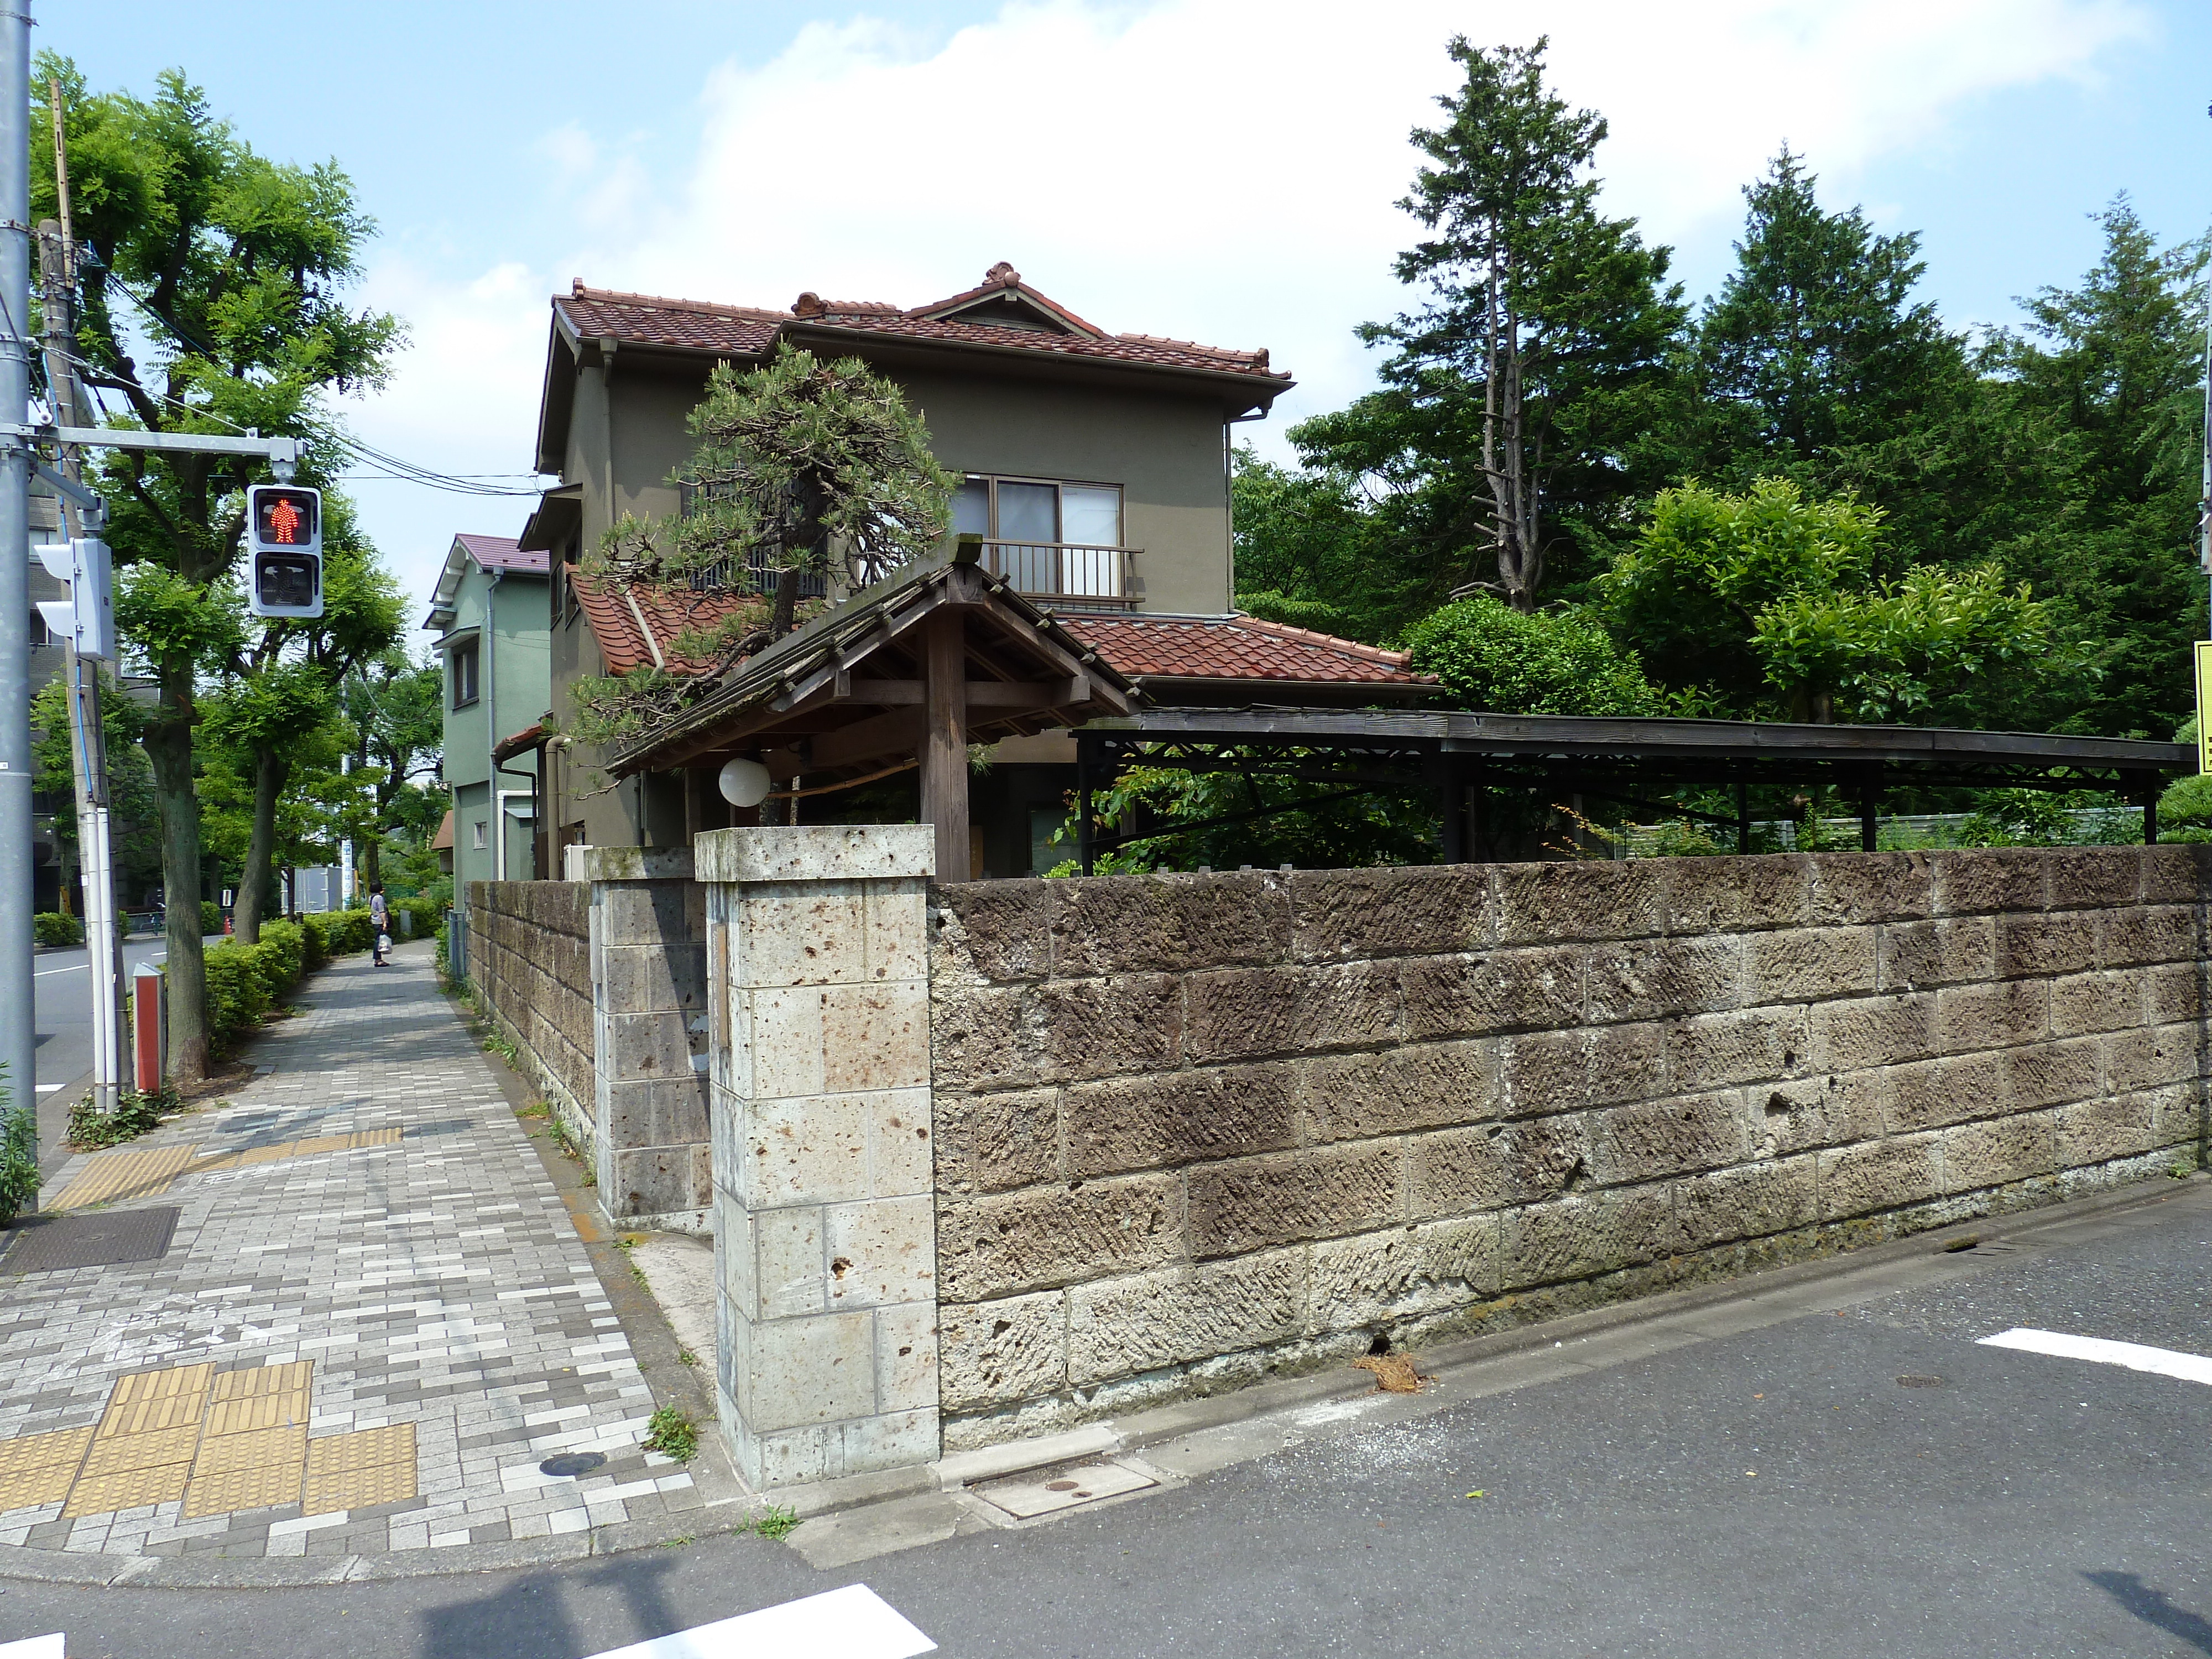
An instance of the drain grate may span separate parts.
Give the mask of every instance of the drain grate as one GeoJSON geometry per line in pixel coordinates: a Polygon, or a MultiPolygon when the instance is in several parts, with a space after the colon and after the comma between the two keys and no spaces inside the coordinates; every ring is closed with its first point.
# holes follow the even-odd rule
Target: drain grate
{"type": "Polygon", "coordinates": [[[604,1454],[594,1452],[583,1452],[558,1455],[544,1460],[538,1467],[542,1474],[558,1477],[578,1477],[604,1466],[608,1460],[604,1454]]]}
{"type": "Polygon", "coordinates": [[[154,1206],[138,1209],[37,1218],[25,1222],[15,1243],[0,1260],[0,1273],[23,1274],[155,1261],[167,1254],[180,1211],[178,1206],[154,1206]]]}
{"type": "Polygon", "coordinates": [[[1945,1380],[1940,1376],[1928,1376],[1907,1375],[1898,1376],[1896,1380],[1899,1386],[1912,1388],[1942,1387],[1945,1380]]]}

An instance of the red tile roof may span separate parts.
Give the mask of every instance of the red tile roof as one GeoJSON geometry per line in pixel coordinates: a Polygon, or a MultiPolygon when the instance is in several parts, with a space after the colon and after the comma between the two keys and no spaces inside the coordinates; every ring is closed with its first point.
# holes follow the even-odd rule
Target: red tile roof
{"type": "Polygon", "coordinates": [[[1132,678],[1152,678],[1352,684],[1407,686],[1432,683],[1432,678],[1411,672],[1407,655],[1247,616],[1218,618],[1090,616],[1062,611],[1060,623],[1123,674],[1132,678]]]}
{"type": "Polygon", "coordinates": [[[591,289],[577,278],[569,295],[555,296],[552,304],[580,337],[750,356],[765,355],[784,327],[793,325],[950,343],[1000,348],[1152,368],[1239,374],[1280,388],[1291,377],[1270,369],[1267,350],[1243,351],[1139,334],[1108,334],[1023,283],[1018,274],[1001,262],[977,288],[912,310],[880,301],[824,301],[811,292],[801,295],[790,310],[781,311],[591,289]],[[1018,294],[1068,327],[1070,332],[969,320],[945,313],[1003,292],[1018,294]]]}
{"type": "Polygon", "coordinates": [[[550,571],[548,555],[544,551],[525,552],[518,550],[518,538],[466,533],[457,534],[455,540],[464,547],[480,567],[486,569],[506,569],[544,574],[550,571]]]}
{"type": "Polygon", "coordinates": [[[695,592],[689,590],[633,588],[627,594],[602,592],[578,571],[570,571],[569,580],[580,609],[599,644],[609,673],[617,675],[655,665],[654,644],[665,666],[678,672],[697,672],[708,666],[675,656],[673,641],[687,629],[702,629],[758,601],[717,592],[695,592]],[[651,643],[638,625],[641,617],[652,631],[651,643]]]}

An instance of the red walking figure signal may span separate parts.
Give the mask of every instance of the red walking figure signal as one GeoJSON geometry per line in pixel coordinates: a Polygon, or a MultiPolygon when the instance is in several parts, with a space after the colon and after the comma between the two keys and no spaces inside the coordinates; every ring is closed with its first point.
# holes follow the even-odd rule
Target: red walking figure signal
{"type": "Polygon", "coordinates": [[[324,614],[319,491],[294,485],[257,485],[248,490],[249,553],[252,562],[249,593],[251,613],[264,617],[318,617],[324,614]]]}

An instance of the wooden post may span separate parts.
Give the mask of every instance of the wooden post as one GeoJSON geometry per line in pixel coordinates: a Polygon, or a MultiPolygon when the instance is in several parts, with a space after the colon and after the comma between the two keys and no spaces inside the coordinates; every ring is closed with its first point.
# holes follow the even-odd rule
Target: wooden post
{"type": "Polygon", "coordinates": [[[1862,850],[1869,853],[1878,850],[1878,817],[1881,778],[1879,766],[1869,766],[1863,775],[1861,785],[1861,826],[1862,850]]]}
{"type": "Polygon", "coordinates": [[[962,882],[970,878],[969,805],[965,726],[966,679],[963,617],[949,608],[929,618],[926,653],[926,720],[921,755],[922,818],[934,826],[937,879],[942,882],[962,882]]]}
{"type": "Polygon", "coordinates": [[[1750,817],[1747,797],[1747,783],[1739,775],[1735,785],[1735,796],[1736,812],[1736,850],[1739,854],[1748,854],[1750,851],[1750,817]]]}
{"type": "Polygon", "coordinates": [[[1092,819],[1091,766],[1093,744],[1079,732],[1077,736],[1077,824],[1079,858],[1081,874],[1087,877],[1093,873],[1094,839],[1092,819]]]}

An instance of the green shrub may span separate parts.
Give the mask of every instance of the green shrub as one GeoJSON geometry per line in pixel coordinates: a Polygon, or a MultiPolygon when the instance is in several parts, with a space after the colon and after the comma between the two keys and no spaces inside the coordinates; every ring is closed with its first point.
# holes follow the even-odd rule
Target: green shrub
{"type": "Polygon", "coordinates": [[[2166,789],[2158,804],[2159,834],[2161,841],[2195,842],[2212,842],[2212,775],[2201,774],[2181,777],[2166,789]]]}
{"type": "Polygon", "coordinates": [[[304,933],[299,926],[281,921],[263,923],[259,943],[253,948],[255,968],[270,1006],[283,1003],[304,972],[304,933]]]}
{"type": "Polygon", "coordinates": [[[390,908],[393,917],[392,933],[395,939],[410,937],[418,939],[429,938],[436,930],[446,915],[446,907],[432,896],[418,896],[391,901],[390,908]],[[402,914],[412,918],[412,934],[402,933],[398,919],[402,914]]]}
{"type": "Polygon", "coordinates": [[[8,1084],[6,1066],[0,1065],[0,1227],[10,1224],[26,1204],[34,1200],[40,1184],[37,1157],[36,1107],[30,1102],[15,1103],[8,1084]]]}
{"type": "Polygon", "coordinates": [[[1450,702],[1459,707],[1507,714],[1598,716],[1652,715],[1661,712],[1661,701],[1633,653],[1621,649],[1598,623],[1583,613],[1570,611],[1522,613],[1492,598],[1479,596],[1444,606],[1412,626],[1405,635],[1414,672],[1437,676],[1450,702]]]}
{"type": "Polygon", "coordinates": [[[204,958],[207,994],[207,1014],[210,1046],[219,1053],[228,1053],[239,1034],[259,1024],[270,1005],[258,969],[256,947],[229,941],[206,949],[204,958]]]}
{"type": "Polygon", "coordinates": [[[103,1114],[97,1111],[88,1093],[70,1108],[67,1136],[70,1144],[81,1150],[94,1150],[114,1146],[150,1132],[166,1117],[181,1110],[181,1100],[174,1088],[167,1085],[149,1093],[120,1090],[115,1111],[103,1114]]]}
{"type": "Polygon", "coordinates": [[[202,931],[204,935],[216,935],[222,933],[224,918],[222,908],[213,901],[202,900],[200,905],[202,931]]]}
{"type": "Polygon", "coordinates": [[[57,912],[35,914],[33,920],[34,940],[40,946],[67,946],[82,945],[85,936],[82,921],[73,915],[57,912]]]}

